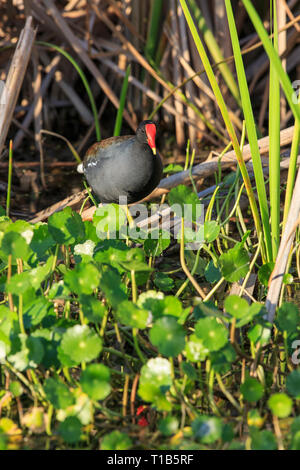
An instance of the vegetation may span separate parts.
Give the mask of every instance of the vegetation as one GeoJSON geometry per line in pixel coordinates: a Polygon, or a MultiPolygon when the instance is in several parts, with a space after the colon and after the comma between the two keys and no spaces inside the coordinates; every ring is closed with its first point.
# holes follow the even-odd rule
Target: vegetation
{"type": "MultiPolygon", "coordinates": [[[[292,219],[291,202],[299,199],[295,182],[299,147],[300,109],[292,83],[294,70],[288,75],[278,53],[281,46],[278,21],[282,14],[275,0],[257,14],[258,1],[224,1],[232,56],[224,60],[221,43],[213,39],[209,12],[197,0],[152,1],[148,29],[137,19],[144,6],[126,15],[119,3],[109,0],[101,10],[92,2],[79,1],[78,12],[88,7],[88,17],[105,25],[115,35],[102,41],[120,63],[116,64],[89,35],[89,56],[76,36],[82,32],[76,22],[70,27],[64,18],[70,18],[68,5],[58,9],[51,0],[35,4],[37,18],[48,8],[50,24],[64,34],[78,56],[76,60],[68,53],[43,31],[36,45],[41,54],[51,51],[67,59],[67,71],[74,74],[74,92],[86,93],[91,107],[89,128],[84,139],[87,143],[94,129],[98,140],[107,132],[118,136],[125,125],[134,127],[139,118],[159,116],[171,125],[177,139],[162,139],[161,152],[165,157],[165,185],[177,175],[177,184],[170,184],[165,194],[155,193],[158,211],[164,211],[158,202],[172,205],[169,231],[163,215],[161,225],[128,225],[125,209],[114,204],[96,208],[88,221],[86,208],[97,203],[88,189],[78,211],[67,206],[51,214],[46,221],[30,222],[30,217],[18,217],[12,196],[14,178],[13,165],[18,162],[18,142],[13,143],[16,121],[11,125],[6,193],[0,212],[0,449],[242,449],[251,450],[300,449],[300,401],[299,337],[300,315],[296,296],[300,276],[298,218],[292,219]],[[266,54],[268,73],[264,70],[265,109],[261,115],[255,106],[245,64],[250,45],[244,51],[245,32],[257,41],[266,54]],[[216,143],[216,166],[199,194],[199,178],[193,173],[199,152],[216,143]],[[95,47],[107,65],[122,75],[117,94],[94,69],[95,47]],[[280,178],[281,151],[280,130],[292,125],[288,174],[280,178]],[[273,267],[286,258],[278,293],[270,295],[273,267]],[[259,140],[264,132],[269,135],[268,173],[264,169],[259,140]],[[105,116],[114,116],[108,132],[100,107],[103,99],[112,103],[105,116]],[[236,170],[223,165],[232,146],[236,156],[236,170]],[[185,158],[171,159],[172,149],[184,146],[185,158]],[[246,165],[244,149],[249,142],[253,166],[246,165]],[[106,96],[93,97],[92,88],[99,83],[106,96]],[[188,203],[192,227],[184,223],[188,203]],[[293,244],[284,255],[284,236],[293,244]],[[172,54],[172,77],[165,62],[172,54]],[[178,43],[187,54],[176,55],[178,43]],[[237,16],[237,8],[243,8],[243,21],[237,16]],[[275,321],[269,306],[277,306],[275,321]],[[174,100],[172,122],[169,101],[174,100]],[[145,97],[156,100],[156,109],[145,97]],[[269,18],[269,32],[262,20],[269,18]],[[120,65],[124,47],[126,60],[120,65]],[[198,101],[206,95],[206,105],[198,101]],[[143,55],[137,43],[143,42],[143,55]],[[142,106],[145,116],[136,110],[142,106]],[[122,28],[115,27],[116,17],[122,28]]],[[[62,139],[73,141],[70,158],[80,160],[80,138],[68,134],[67,126],[62,139]]],[[[40,146],[41,185],[48,179],[40,146]]],[[[294,16],[289,27],[300,28],[294,16]]],[[[170,135],[165,127],[163,137],[170,135]]]]}

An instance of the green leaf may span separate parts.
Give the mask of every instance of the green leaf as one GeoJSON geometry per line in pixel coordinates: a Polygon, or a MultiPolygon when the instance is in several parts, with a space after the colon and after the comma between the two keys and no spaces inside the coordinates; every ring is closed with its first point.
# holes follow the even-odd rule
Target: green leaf
{"type": "Polygon", "coordinates": [[[195,328],[195,332],[196,336],[202,340],[205,347],[210,351],[216,351],[220,349],[227,343],[228,339],[228,332],[226,328],[222,324],[218,323],[216,319],[207,317],[199,320],[196,324],[195,328]]]}
{"type": "Polygon", "coordinates": [[[222,254],[219,259],[221,271],[223,276],[227,281],[232,282],[237,282],[247,274],[249,269],[249,256],[246,250],[238,244],[235,247],[222,254]]]}
{"type": "Polygon", "coordinates": [[[110,373],[109,368],[101,364],[92,364],[87,366],[85,370],[82,371],[80,381],[83,390],[91,399],[96,400],[102,400],[106,398],[109,394],[111,390],[110,382],[110,373]]]}
{"type": "Polygon", "coordinates": [[[204,361],[206,358],[209,352],[209,350],[203,345],[203,341],[194,334],[190,335],[189,339],[185,346],[185,354],[188,360],[192,362],[204,361]]]}
{"type": "MultiPolygon", "coordinates": [[[[192,250],[185,250],[184,254],[189,270],[192,271],[196,262],[196,256],[193,252],[192,250]]],[[[204,276],[205,269],[207,264],[205,260],[199,256],[198,258],[198,262],[195,270],[194,273],[200,276],[204,276]]]]}
{"type": "Polygon", "coordinates": [[[155,274],[154,281],[155,286],[159,289],[165,292],[171,291],[174,287],[174,280],[166,274],[158,272],[158,273],[155,274]]]}
{"type": "Polygon", "coordinates": [[[26,271],[18,274],[14,274],[9,281],[6,286],[6,292],[11,293],[16,295],[20,295],[24,294],[27,290],[31,289],[31,277],[30,272],[26,271]]]}
{"type": "Polygon", "coordinates": [[[274,262],[268,262],[260,267],[258,271],[258,278],[261,283],[266,287],[268,287],[268,283],[271,275],[274,268],[275,264],[274,262]]]}
{"type": "Polygon", "coordinates": [[[11,381],[9,385],[9,389],[11,393],[12,393],[14,397],[18,397],[22,395],[23,393],[23,388],[21,384],[17,381],[11,381]]]}
{"type": "Polygon", "coordinates": [[[93,223],[96,228],[97,235],[102,234],[106,234],[107,232],[114,233],[118,232],[121,228],[126,222],[126,215],[122,207],[117,204],[109,204],[102,206],[98,207],[94,214],[93,219],[93,223]]]}
{"type": "Polygon", "coordinates": [[[102,349],[102,342],[98,335],[90,328],[86,325],[75,325],[67,330],[64,334],[61,341],[60,348],[63,353],[69,358],[69,360],[75,364],[79,364],[82,362],[89,362],[96,358],[99,354],[102,349]]]}
{"type": "Polygon", "coordinates": [[[190,187],[183,185],[178,185],[178,187],[172,188],[168,195],[169,204],[172,206],[171,208],[179,218],[183,217],[187,220],[192,221],[198,220],[200,216],[202,211],[201,204],[198,197],[195,193],[190,187]]]}
{"type": "Polygon", "coordinates": [[[212,284],[217,282],[221,279],[222,275],[220,269],[214,265],[214,264],[213,260],[210,260],[205,269],[205,270],[204,274],[207,281],[212,284]]]}
{"type": "Polygon", "coordinates": [[[47,400],[52,404],[55,409],[65,409],[75,403],[75,399],[73,395],[69,389],[67,385],[60,381],[52,378],[49,378],[45,380],[44,388],[47,400]]]}
{"type": "Polygon", "coordinates": [[[170,362],[164,358],[157,357],[149,360],[146,365],[143,366],[141,370],[141,376],[139,382],[138,394],[145,402],[150,402],[160,410],[170,411],[172,406],[166,397],[166,393],[172,385],[172,374],[170,362]]]}
{"type": "Polygon", "coordinates": [[[93,296],[89,295],[82,294],[81,296],[80,294],[79,300],[85,318],[90,322],[96,324],[100,324],[107,309],[103,303],[101,302],[93,296]]]}
{"type": "Polygon", "coordinates": [[[234,349],[230,343],[227,343],[225,346],[217,351],[214,351],[210,353],[211,363],[212,367],[216,373],[224,374],[230,370],[231,370],[232,365],[231,367],[232,362],[236,359],[236,354],[234,349]]]}
{"type": "Polygon", "coordinates": [[[45,297],[39,297],[34,300],[25,307],[23,316],[25,328],[29,328],[31,326],[35,326],[41,323],[42,320],[48,315],[54,312],[54,307],[52,303],[48,301],[45,297]]]}
{"type": "Polygon", "coordinates": [[[261,399],[263,395],[264,391],[262,384],[255,379],[249,376],[241,386],[240,389],[244,399],[249,402],[255,402],[261,399]]]}
{"type": "Polygon", "coordinates": [[[206,243],[211,243],[218,238],[220,231],[220,226],[216,221],[212,220],[213,221],[205,221],[204,224],[204,238],[206,243]]]}
{"type": "Polygon", "coordinates": [[[285,331],[289,334],[297,331],[297,328],[300,322],[300,318],[299,311],[298,307],[291,303],[285,302],[278,308],[277,319],[276,323],[281,331],[285,331]]]}
{"type": "Polygon", "coordinates": [[[116,309],[120,303],[125,300],[128,300],[125,291],[124,293],[125,288],[124,284],[121,282],[121,278],[119,274],[114,270],[110,268],[106,269],[103,269],[100,276],[100,287],[110,304],[116,309]]]}
{"type": "Polygon", "coordinates": [[[80,215],[77,213],[72,211],[71,207],[67,207],[62,210],[64,211],[57,212],[51,215],[48,220],[48,228],[51,235],[55,241],[61,245],[65,245],[69,246],[84,239],[85,233],[85,227],[80,215]]]}
{"type": "Polygon", "coordinates": [[[73,444],[79,441],[81,436],[81,432],[82,426],[80,421],[77,417],[73,416],[68,416],[63,422],[59,424],[58,431],[61,436],[64,440],[66,442],[70,444],[73,444]]]}
{"type": "Polygon", "coordinates": [[[212,416],[203,415],[196,418],[192,423],[192,428],[195,438],[204,444],[211,444],[221,438],[222,432],[222,423],[220,419],[212,416]]]}
{"type": "Polygon", "coordinates": [[[92,294],[94,290],[98,287],[100,274],[96,266],[91,264],[82,263],[76,266],[74,270],[68,270],[64,277],[64,281],[68,288],[72,291],[79,295],[82,294],[92,294]]]}
{"type": "Polygon", "coordinates": [[[277,448],[277,443],[275,437],[271,431],[266,430],[260,431],[256,428],[252,428],[251,431],[251,449],[254,450],[276,450],[277,448]]]}
{"type": "Polygon", "coordinates": [[[140,308],[131,301],[125,300],[119,306],[117,311],[117,315],[119,320],[122,324],[130,326],[134,328],[142,329],[146,328],[149,315],[148,311],[140,308]]]}
{"type": "Polygon", "coordinates": [[[133,270],[137,272],[142,271],[150,271],[152,270],[145,261],[145,256],[143,251],[139,248],[132,248],[126,252],[125,258],[120,260],[119,263],[124,269],[129,271],[133,270]]]}
{"type": "Polygon", "coordinates": [[[285,418],[289,416],[292,410],[292,399],[287,395],[284,393],[276,393],[271,396],[268,401],[268,405],[272,413],[276,416],[280,418],[285,418]]]}
{"type": "Polygon", "coordinates": [[[185,345],[185,334],[184,330],[181,325],[178,324],[176,319],[172,317],[165,316],[157,320],[154,324],[150,332],[150,339],[153,345],[157,347],[160,353],[168,357],[173,357],[178,355],[183,349],[185,345]]]}
{"type": "Polygon", "coordinates": [[[126,434],[119,431],[112,431],[111,433],[107,434],[102,438],[101,443],[101,450],[127,450],[131,448],[132,446],[132,442],[129,436],[126,434]]]}
{"type": "Polygon", "coordinates": [[[152,231],[148,234],[148,238],[144,241],[144,250],[147,256],[150,256],[155,257],[160,255],[170,244],[171,239],[170,237],[170,233],[164,230],[160,230],[158,231],[157,229],[152,231]]]}
{"type": "Polygon", "coordinates": [[[0,247],[0,258],[3,254],[6,262],[10,254],[12,256],[12,260],[15,265],[17,257],[27,261],[30,252],[29,247],[24,237],[18,233],[13,231],[9,231],[5,233],[2,239],[0,247]]]}
{"type": "Polygon", "coordinates": [[[39,338],[36,338],[32,336],[28,337],[27,335],[23,334],[19,334],[13,338],[12,343],[11,353],[8,357],[8,361],[12,363],[17,370],[22,371],[28,368],[36,368],[41,362],[43,358],[44,354],[44,349],[42,343],[39,338]]]}
{"type": "Polygon", "coordinates": [[[249,305],[247,301],[237,295],[230,295],[225,299],[225,303],[224,304],[226,312],[236,318],[241,318],[247,315],[247,314],[249,310],[249,305]]]}
{"type": "Polygon", "coordinates": [[[288,391],[294,398],[299,399],[300,399],[300,371],[299,369],[291,372],[288,376],[286,380],[286,386],[288,391]]]}
{"type": "Polygon", "coordinates": [[[175,434],[178,430],[179,426],[179,423],[177,418],[172,416],[167,416],[167,417],[160,420],[158,424],[158,428],[161,433],[165,436],[171,436],[175,434]]]}
{"type": "Polygon", "coordinates": [[[44,259],[46,252],[55,245],[55,241],[50,233],[49,234],[48,224],[44,223],[39,223],[34,225],[33,237],[30,243],[30,247],[37,255],[39,259],[44,259]]]}
{"type": "Polygon", "coordinates": [[[267,329],[264,324],[260,324],[258,323],[251,327],[247,333],[248,338],[257,345],[258,342],[262,344],[262,345],[267,344],[271,336],[271,331],[268,327],[267,329]]]}
{"type": "Polygon", "coordinates": [[[165,167],[164,168],[163,173],[168,174],[168,173],[171,174],[183,171],[183,169],[184,169],[182,165],[174,164],[170,164],[165,167]]]}

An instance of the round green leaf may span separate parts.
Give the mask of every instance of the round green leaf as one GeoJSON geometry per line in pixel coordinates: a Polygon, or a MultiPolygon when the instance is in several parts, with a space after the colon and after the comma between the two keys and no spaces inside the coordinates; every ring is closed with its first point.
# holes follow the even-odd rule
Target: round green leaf
{"type": "Polygon", "coordinates": [[[276,416],[280,418],[285,418],[289,416],[292,410],[292,399],[287,395],[284,393],[276,393],[271,396],[268,401],[268,405],[272,413],[276,416]]]}
{"type": "Polygon", "coordinates": [[[61,341],[60,347],[62,351],[69,359],[71,363],[78,364],[82,362],[89,362],[96,358],[99,354],[102,348],[102,342],[98,335],[90,328],[86,325],[76,325],[69,328],[64,334],[61,341]]]}
{"type": "Polygon", "coordinates": [[[258,277],[260,282],[266,287],[268,286],[269,279],[271,275],[274,268],[275,264],[274,262],[268,262],[260,267],[258,271],[258,277]]]}
{"type": "Polygon", "coordinates": [[[241,318],[247,315],[249,309],[249,305],[247,301],[237,295],[231,295],[225,299],[225,303],[224,304],[226,312],[236,318],[241,318]]]}
{"type": "Polygon", "coordinates": [[[92,294],[94,290],[98,287],[99,283],[99,277],[100,275],[97,267],[92,264],[87,264],[83,263],[75,266],[77,267],[73,270],[70,270],[65,274],[64,281],[68,288],[77,294],[92,294]]]}
{"type": "Polygon", "coordinates": [[[51,378],[45,380],[44,389],[46,394],[46,398],[50,401],[54,408],[59,409],[64,409],[74,404],[75,403],[75,399],[73,395],[70,391],[68,387],[62,382],[58,380],[51,378]]]}
{"type": "Polygon", "coordinates": [[[228,332],[226,328],[222,324],[218,323],[215,318],[208,317],[199,320],[196,324],[195,331],[196,336],[202,340],[205,347],[210,351],[216,351],[220,349],[227,343],[228,339],[228,332]]]}
{"type": "Polygon", "coordinates": [[[185,345],[185,334],[184,330],[181,325],[178,324],[176,319],[172,317],[166,316],[157,320],[152,328],[150,332],[150,339],[152,343],[157,347],[160,353],[168,357],[172,357],[176,356],[181,352],[185,345]]]}
{"type": "Polygon", "coordinates": [[[161,419],[158,424],[158,428],[161,433],[165,436],[170,436],[176,433],[178,429],[179,425],[177,418],[172,416],[168,416],[168,417],[161,419]]]}
{"type": "Polygon", "coordinates": [[[111,387],[109,382],[110,378],[110,373],[109,368],[101,364],[92,364],[88,365],[81,375],[80,381],[83,391],[88,394],[89,397],[94,400],[102,400],[108,396],[111,390],[111,387]]]}
{"type": "Polygon", "coordinates": [[[119,431],[116,430],[104,436],[101,441],[101,450],[127,450],[131,448],[132,446],[132,442],[128,435],[119,431]]]}
{"type": "Polygon", "coordinates": [[[299,309],[295,304],[284,302],[278,310],[277,317],[277,322],[278,326],[281,331],[285,331],[289,334],[297,331],[297,328],[299,324],[300,318],[299,309]]]}
{"type": "Polygon", "coordinates": [[[291,395],[297,399],[300,399],[300,370],[293,370],[288,376],[286,380],[286,386],[288,391],[291,395]]]}
{"type": "Polygon", "coordinates": [[[242,278],[248,273],[249,265],[249,256],[246,250],[238,244],[235,247],[222,254],[219,259],[221,268],[222,274],[225,279],[230,282],[238,282],[242,278]]]}
{"type": "Polygon", "coordinates": [[[244,399],[249,402],[255,402],[262,398],[264,391],[262,384],[252,377],[248,377],[245,381],[241,386],[240,389],[244,399]]]}
{"type": "Polygon", "coordinates": [[[251,446],[252,450],[273,450],[277,449],[277,444],[276,439],[272,432],[267,430],[260,431],[257,429],[253,428],[251,431],[251,446]]]}
{"type": "Polygon", "coordinates": [[[172,290],[174,286],[174,280],[166,274],[157,272],[159,273],[157,273],[155,274],[154,281],[155,286],[162,291],[167,292],[172,290]]]}
{"type": "Polygon", "coordinates": [[[189,339],[185,346],[185,354],[188,360],[192,362],[204,361],[206,358],[209,352],[209,350],[203,345],[203,341],[194,334],[190,335],[189,339]]]}
{"type": "Polygon", "coordinates": [[[82,426],[80,421],[77,417],[73,416],[69,416],[59,425],[58,430],[59,433],[66,443],[73,444],[79,441],[81,436],[81,432],[82,426]]]}
{"type": "Polygon", "coordinates": [[[108,233],[106,232],[114,233],[120,230],[120,229],[126,222],[126,215],[122,207],[117,204],[109,204],[102,206],[98,207],[93,217],[93,223],[96,227],[97,234],[108,233]]]}
{"type": "Polygon", "coordinates": [[[206,243],[211,243],[218,238],[218,236],[220,232],[220,226],[216,221],[212,220],[213,221],[205,221],[204,224],[204,238],[206,243]]]}
{"type": "Polygon", "coordinates": [[[85,227],[80,215],[72,210],[70,207],[67,207],[62,210],[64,211],[57,212],[51,215],[48,220],[48,228],[51,235],[55,241],[61,245],[70,245],[75,243],[79,243],[85,236],[85,227]]]}
{"type": "Polygon", "coordinates": [[[166,393],[169,389],[172,383],[172,374],[170,362],[164,358],[158,357],[149,360],[141,369],[141,376],[139,382],[138,394],[144,401],[153,403],[159,410],[164,410],[169,411],[171,408],[171,404],[166,397],[166,393]]]}
{"type": "Polygon", "coordinates": [[[130,326],[134,328],[142,329],[146,328],[149,315],[148,311],[140,308],[131,301],[125,300],[120,304],[118,309],[117,314],[119,320],[122,324],[130,326]]]}

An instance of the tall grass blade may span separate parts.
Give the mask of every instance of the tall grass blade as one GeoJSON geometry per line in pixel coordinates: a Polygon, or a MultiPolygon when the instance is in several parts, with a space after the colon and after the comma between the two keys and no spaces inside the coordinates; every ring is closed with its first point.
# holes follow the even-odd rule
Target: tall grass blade
{"type": "Polygon", "coordinates": [[[245,119],[249,143],[251,151],[256,184],[260,209],[262,223],[264,234],[264,239],[268,261],[272,260],[272,244],[269,220],[269,212],[266,192],[264,178],[261,161],[255,122],[249,92],[239,41],[231,3],[231,0],[225,0],[225,3],[231,38],[237,74],[241,97],[243,111],[245,119]]]}
{"type": "Polygon", "coordinates": [[[74,67],[78,73],[82,81],[88,95],[90,101],[92,112],[94,117],[95,129],[97,141],[101,141],[101,135],[100,126],[96,104],[90,87],[87,79],[83,71],[73,57],[62,48],[54,44],[42,41],[36,41],[36,44],[45,46],[54,49],[60,53],[69,60],[69,61],[74,67]]]}
{"type": "Polygon", "coordinates": [[[120,105],[117,114],[114,131],[114,136],[119,136],[121,131],[123,116],[125,105],[128,87],[129,82],[129,78],[131,71],[131,67],[132,66],[128,65],[125,76],[123,81],[120,98],[120,105]]]}
{"type": "Polygon", "coordinates": [[[282,230],[284,230],[286,223],[292,197],[295,180],[296,176],[297,164],[297,160],[300,142],[300,124],[298,120],[295,120],[295,126],[294,133],[291,147],[290,160],[287,182],[285,200],[283,220],[283,226],[282,230]]]}
{"type": "MultiPolygon", "coordinates": [[[[223,97],[217,82],[215,75],[208,58],[205,49],[199,36],[186,2],[186,0],[180,0],[181,5],[187,21],[190,30],[196,45],[199,54],[214,93],[223,118],[236,155],[243,179],[245,183],[245,187],[247,192],[251,209],[253,215],[254,221],[258,236],[260,236],[262,229],[258,210],[256,202],[250,180],[245,164],[237,137],[233,126],[223,97]]],[[[264,251],[263,258],[266,259],[266,255],[264,251]]]]}
{"type": "Polygon", "coordinates": [[[197,23],[199,29],[203,35],[204,40],[207,47],[212,57],[216,63],[223,62],[218,67],[222,75],[224,80],[228,87],[232,95],[235,99],[240,108],[241,106],[241,101],[238,87],[234,77],[230,69],[227,64],[222,61],[224,61],[224,57],[220,48],[212,32],[208,26],[204,17],[201,10],[197,4],[195,0],[189,0],[189,5],[197,23]]]}
{"type": "MultiPolygon", "coordinates": [[[[269,175],[270,201],[271,223],[272,238],[273,262],[276,258],[280,240],[280,84],[277,72],[273,61],[270,61],[269,95],[269,136],[270,140],[269,161],[269,175]]],[[[273,12],[273,30],[274,36],[273,43],[274,49],[278,55],[278,36],[277,9],[276,0],[270,0],[270,12],[273,12]]],[[[272,16],[270,21],[272,25],[272,16]]]]}
{"type": "Polygon", "coordinates": [[[274,48],[266,30],[259,16],[250,0],[242,0],[243,3],[254,26],[263,44],[265,50],[270,60],[273,64],[278,75],[283,90],[290,107],[294,115],[294,117],[300,121],[300,105],[293,101],[294,91],[293,87],[287,74],[284,70],[281,63],[280,59],[274,48]]]}
{"type": "Polygon", "coordinates": [[[148,60],[155,61],[157,48],[159,42],[160,32],[160,28],[161,16],[163,5],[163,0],[151,0],[151,14],[148,33],[147,37],[147,41],[145,47],[145,55],[148,60]]]}

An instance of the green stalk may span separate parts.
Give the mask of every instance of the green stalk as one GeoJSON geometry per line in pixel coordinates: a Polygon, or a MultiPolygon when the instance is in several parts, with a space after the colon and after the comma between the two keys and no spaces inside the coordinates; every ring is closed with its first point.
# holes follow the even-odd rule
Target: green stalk
{"type": "Polygon", "coordinates": [[[12,140],[10,140],[9,147],[9,158],[8,177],[7,195],[6,208],[6,213],[7,217],[9,217],[10,209],[11,191],[12,177],[12,169],[13,149],[13,144],[12,140]]]}
{"type": "MultiPolygon", "coordinates": [[[[273,257],[273,261],[275,261],[278,250],[280,238],[280,84],[277,72],[275,67],[274,62],[270,61],[270,73],[269,96],[269,137],[270,141],[269,158],[269,177],[270,199],[271,224],[273,257]]],[[[273,27],[274,37],[273,41],[274,45],[274,49],[278,55],[278,33],[276,0],[270,0],[270,9],[271,13],[273,5],[273,27]]]]}
{"type": "MultiPolygon", "coordinates": [[[[209,28],[202,13],[195,0],[189,0],[190,7],[199,28],[202,34],[207,47],[211,55],[215,62],[220,62],[224,61],[224,57],[212,31],[209,28]]],[[[231,71],[227,64],[228,63],[221,63],[218,67],[222,75],[224,80],[228,87],[232,95],[235,99],[240,108],[241,107],[241,103],[239,91],[237,84],[231,71]]]]}
{"type": "Polygon", "coordinates": [[[283,221],[283,231],[285,226],[290,206],[294,186],[295,178],[296,174],[297,164],[298,151],[300,143],[300,124],[298,120],[295,121],[295,126],[293,138],[291,147],[290,162],[286,190],[283,221]]]}
{"type": "Polygon", "coordinates": [[[241,51],[231,3],[231,0],[225,0],[226,9],[234,56],[242,103],[242,106],[245,119],[249,143],[251,151],[254,172],[258,196],[260,211],[264,234],[264,239],[268,261],[272,261],[272,244],[269,220],[269,212],[266,192],[263,171],[261,162],[259,146],[252,106],[241,51]]]}
{"type": "Polygon", "coordinates": [[[127,93],[128,87],[129,81],[128,83],[130,72],[131,74],[131,67],[132,66],[128,65],[123,82],[121,91],[119,108],[117,114],[114,131],[114,136],[118,136],[120,135],[123,117],[123,113],[124,111],[127,93]]]}
{"type": "Polygon", "coordinates": [[[72,56],[60,47],[54,44],[42,41],[36,41],[36,44],[48,47],[54,49],[60,53],[69,60],[74,67],[78,73],[82,81],[88,95],[90,101],[92,112],[94,117],[95,129],[97,141],[101,141],[101,134],[97,108],[95,102],[92,92],[87,79],[84,73],[78,64],[72,56]]]}
{"type": "Polygon", "coordinates": [[[151,14],[148,33],[147,37],[147,41],[145,47],[145,55],[148,60],[155,61],[155,57],[159,38],[160,34],[160,24],[161,16],[163,5],[163,0],[152,0],[151,5],[151,14]]]}
{"type": "Polygon", "coordinates": [[[278,75],[283,90],[290,107],[293,113],[295,118],[300,122],[300,105],[293,102],[294,90],[290,81],[289,77],[282,67],[281,61],[273,46],[271,41],[265,28],[259,16],[250,0],[242,0],[244,5],[253,24],[263,44],[265,50],[270,60],[273,64],[278,75]]]}
{"type": "MultiPolygon", "coordinates": [[[[237,158],[238,162],[245,185],[249,200],[251,209],[253,216],[256,229],[258,236],[262,231],[261,224],[257,206],[250,180],[236,134],[229,115],[225,102],[205,50],[187,6],[186,0],[180,0],[181,5],[199,54],[214,93],[222,115],[237,158]]],[[[266,259],[265,253],[263,253],[263,258],[266,259]]]]}

